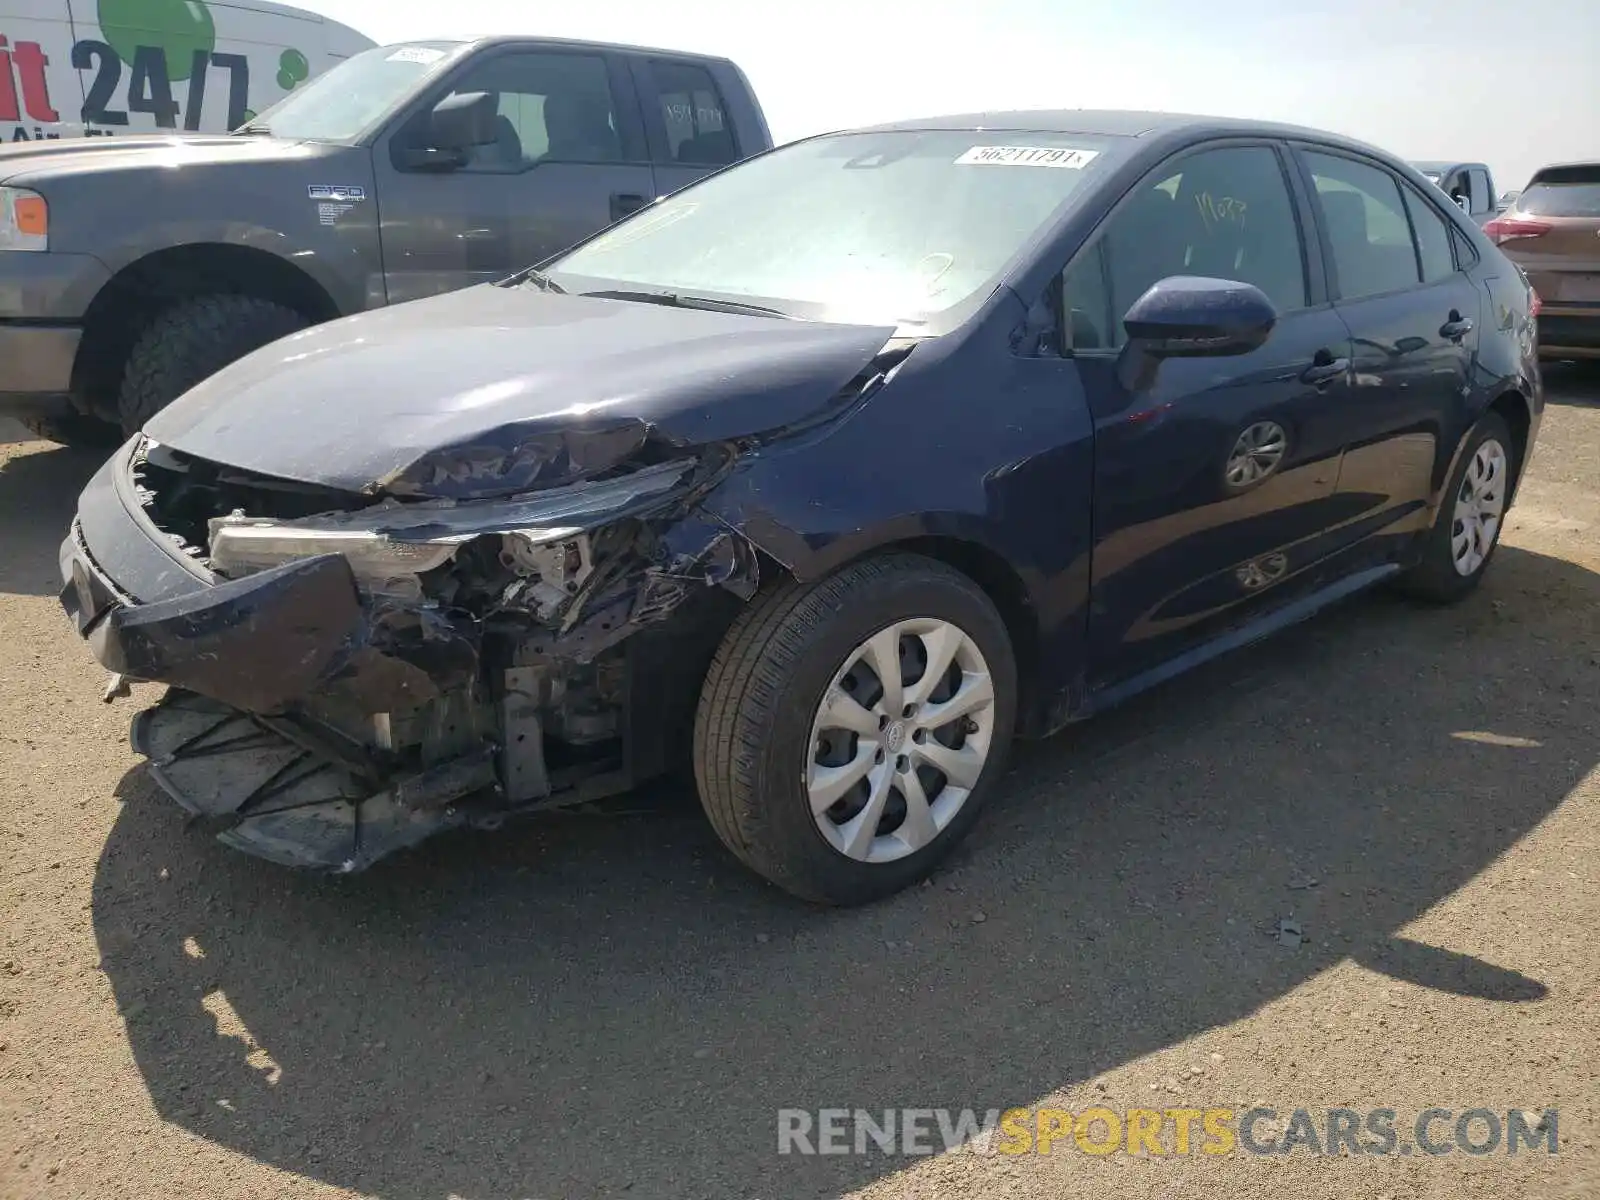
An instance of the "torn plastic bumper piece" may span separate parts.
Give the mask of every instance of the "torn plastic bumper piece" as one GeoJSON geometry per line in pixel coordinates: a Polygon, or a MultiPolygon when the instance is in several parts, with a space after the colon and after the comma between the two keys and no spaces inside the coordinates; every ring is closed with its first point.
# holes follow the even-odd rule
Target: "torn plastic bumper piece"
{"type": "Polygon", "coordinates": [[[165,601],[142,605],[122,603],[85,554],[64,552],[62,603],[102,664],[116,675],[173,685],[251,712],[272,712],[313,690],[364,643],[366,620],[351,569],[342,555],[330,554],[302,560],[165,601]]]}
{"type": "Polygon", "coordinates": [[[496,785],[493,753],[485,750],[415,775],[391,780],[379,791],[356,771],[296,736],[293,724],[243,713],[206,697],[175,690],[154,707],[136,715],[129,734],[133,749],[149,759],[148,776],[190,815],[215,830],[218,840],[234,849],[285,866],[346,873],[362,870],[383,857],[481,817],[492,823],[493,814],[478,814],[454,802],[496,785]]]}

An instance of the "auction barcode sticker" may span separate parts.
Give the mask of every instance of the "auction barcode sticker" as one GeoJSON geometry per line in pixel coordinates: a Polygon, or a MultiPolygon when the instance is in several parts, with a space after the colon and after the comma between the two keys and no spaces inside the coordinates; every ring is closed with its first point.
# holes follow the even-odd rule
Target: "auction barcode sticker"
{"type": "Polygon", "coordinates": [[[1028,166],[1079,169],[1084,168],[1098,155],[1099,151],[1056,147],[998,146],[973,146],[954,161],[959,165],[993,165],[1028,166]]]}

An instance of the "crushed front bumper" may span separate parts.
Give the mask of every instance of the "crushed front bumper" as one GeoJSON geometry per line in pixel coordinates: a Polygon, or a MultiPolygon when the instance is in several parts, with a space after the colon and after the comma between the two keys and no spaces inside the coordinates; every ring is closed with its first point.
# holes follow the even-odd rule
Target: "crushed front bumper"
{"type": "Polygon", "coordinates": [[[103,666],[116,675],[163,682],[250,712],[271,713],[327,682],[364,641],[365,619],[353,575],[342,556],[328,555],[296,561],[266,572],[150,604],[134,605],[93,562],[77,525],[61,547],[62,605],[103,666]]]}
{"type": "Polygon", "coordinates": [[[350,568],[337,554],[302,560],[274,570],[145,605],[136,604],[94,563],[76,523],[60,552],[63,607],[102,664],[115,675],[166,683],[172,688],[161,702],[135,716],[129,738],[134,750],[148,758],[150,778],[195,819],[214,828],[220,841],[238,850],[287,866],[349,872],[469,819],[448,801],[494,784],[494,763],[485,754],[455,768],[447,779],[434,772],[389,779],[360,748],[320,735],[282,711],[296,699],[337,682],[364,641],[365,617],[350,568]]]}
{"type": "Polygon", "coordinates": [[[563,628],[518,617],[514,629],[445,606],[369,595],[340,553],[303,558],[235,580],[220,578],[154,523],[160,516],[131,472],[126,447],[85,488],[73,528],[60,549],[61,605],[114,681],[107,700],[137,681],[168,684],[167,697],[135,718],[130,741],[149,761],[149,776],[195,819],[214,827],[224,843],[280,864],[348,872],[456,825],[495,829],[513,814],[616,796],[673,768],[692,734],[693,705],[662,703],[663,695],[693,695],[735,610],[757,584],[754,551],[726,527],[676,506],[650,527],[651,556],[603,574],[607,586],[563,628]]]}

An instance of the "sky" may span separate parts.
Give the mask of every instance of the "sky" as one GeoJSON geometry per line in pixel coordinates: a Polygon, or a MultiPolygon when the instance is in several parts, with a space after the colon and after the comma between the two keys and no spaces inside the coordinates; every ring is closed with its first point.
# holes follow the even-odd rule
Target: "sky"
{"type": "Polygon", "coordinates": [[[1487,162],[1501,191],[1522,187],[1533,170],[1548,162],[1600,156],[1600,0],[1108,0],[1092,5],[1073,0],[811,0],[786,6],[752,0],[592,0],[558,4],[524,0],[290,0],[352,26],[381,43],[415,38],[526,34],[592,39],[727,55],[743,68],[759,96],[776,141],[890,119],[1008,108],[1136,108],[1287,121],[1356,136],[1407,158],[1487,162]]]}

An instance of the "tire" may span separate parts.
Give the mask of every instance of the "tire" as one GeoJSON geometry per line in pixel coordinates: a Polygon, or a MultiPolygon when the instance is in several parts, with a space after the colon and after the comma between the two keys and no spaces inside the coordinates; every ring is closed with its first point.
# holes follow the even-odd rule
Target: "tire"
{"type": "Polygon", "coordinates": [[[17,417],[18,422],[39,438],[69,447],[102,449],[115,447],[121,439],[116,425],[82,414],[73,413],[52,415],[25,415],[17,417]]]}
{"type": "Polygon", "coordinates": [[[306,318],[288,307],[250,295],[218,294],[188,299],[162,312],[140,335],[131,351],[119,395],[118,411],[125,435],[137,433],[152,416],[188,390],[248,353],[308,326],[306,318]]]}
{"type": "MultiPolygon", "coordinates": [[[[761,596],[737,617],[711,664],[698,706],[693,747],[696,780],[702,805],[718,837],[746,866],[801,899],[828,905],[858,905],[888,896],[926,877],[969,831],[1004,768],[1015,720],[1016,668],[1008,629],[987,595],[971,579],[943,563],[916,555],[896,554],[858,562],[813,585],[788,583],[761,596]],[[937,737],[959,739],[956,748],[937,747],[909,721],[882,725],[876,738],[824,731],[851,747],[838,752],[857,763],[872,763],[870,777],[821,817],[813,817],[808,773],[819,767],[812,728],[825,697],[864,686],[882,689],[871,672],[839,680],[870,638],[904,621],[914,628],[899,641],[899,655],[929,651],[917,627],[953,628],[964,637],[956,660],[967,696],[986,666],[993,701],[940,730],[937,737]],[[970,787],[957,787],[942,771],[926,785],[930,806],[917,810],[944,821],[930,837],[901,836],[911,825],[902,779],[920,791],[929,749],[963,757],[970,787]],[[883,817],[865,840],[879,861],[847,856],[848,829],[866,830],[867,815],[858,809],[858,823],[837,823],[876,783],[883,790],[883,817]]],[[[931,712],[951,695],[944,689],[933,691],[922,709],[931,712]]],[[[904,699],[915,697],[918,678],[907,684],[904,699]]]]}
{"type": "MultiPolygon", "coordinates": [[[[1398,582],[1403,593],[1427,603],[1446,604],[1462,599],[1477,587],[1494,556],[1520,468],[1520,453],[1506,421],[1496,412],[1487,412],[1474,426],[1442,497],[1433,527],[1426,534],[1420,559],[1398,582]],[[1498,447],[1503,468],[1498,479],[1499,512],[1486,551],[1467,570],[1458,564],[1457,506],[1470,473],[1482,468],[1477,459],[1492,444],[1498,447]]],[[[1481,552],[1481,540],[1476,547],[1481,552]]]]}

